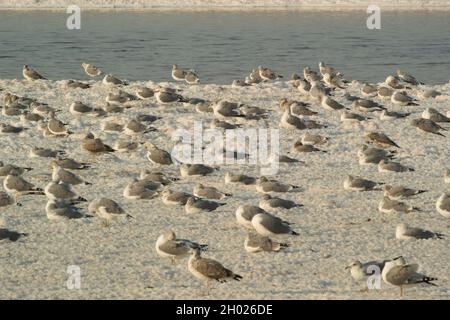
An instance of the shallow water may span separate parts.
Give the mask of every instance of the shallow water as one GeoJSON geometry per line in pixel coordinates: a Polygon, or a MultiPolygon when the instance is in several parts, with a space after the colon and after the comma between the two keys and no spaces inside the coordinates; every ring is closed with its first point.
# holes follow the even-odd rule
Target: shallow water
{"type": "Polygon", "coordinates": [[[170,67],[175,62],[183,68],[194,68],[200,73],[202,82],[227,83],[246,74],[255,66],[265,65],[288,77],[293,72],[299,72],[306,65],[316,66],[319,60],[339,67],[349,79],[381,81],[398,66],[428,83],[446,83],[450,78],[450,13],[382,13],[382,30],[369,30],[365,27],[368,15],[364,12],[340,13],[321,12],[317,13],[286,12],[266,13],[128,13],[82,13],[82,30],[70,30],[66,28],[67,14],[38,12],[14,13],[0,12],[0,78],[20,78],[22,64],[29,64],[51,79],[86,78],[79,64],[84,60],[101,67],[105,71],[130,80],[150,80],[159,81],[170,80],[170,67]]]}

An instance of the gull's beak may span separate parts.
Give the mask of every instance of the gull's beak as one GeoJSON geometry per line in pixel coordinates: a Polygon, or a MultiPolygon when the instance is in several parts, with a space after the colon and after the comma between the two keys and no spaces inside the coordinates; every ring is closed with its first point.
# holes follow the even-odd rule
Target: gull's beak
{"type": "Polygon", "coordinates": [[[351,267],[351,265],[349,265],[345,267],[344,270],[350,269],[351,267]]]}
{"type": "Polygon", "coordinates": [[[397,260],[401,258],[403,258],[403,256],[400,256],[396,257],[392,259],[393,261],[397,260]]]}

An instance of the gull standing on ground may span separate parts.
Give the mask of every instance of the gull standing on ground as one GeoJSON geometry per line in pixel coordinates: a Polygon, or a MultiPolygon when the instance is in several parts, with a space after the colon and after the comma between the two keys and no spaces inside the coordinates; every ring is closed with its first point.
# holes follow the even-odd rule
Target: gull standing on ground
{"type": "Polygon", "coordinates": [[[81,65],[85,72],[85,73],[91,77],[95,77],[101,75],[102,73],[102,71],[98,68],[90,64],[83,62],[81,65]]]}
{"type": "Polygon", "coordinates": [[[177,64],[173,64],[172,66],[172,70],[171,74],[173,79],[176,81],[183,81],[185,80],[186,72],[181,69],[178,68],[177,64]]]}
{"type": "Polygon", "coordinates": [[[362,264],[359,260],[357,260],[345,267],[346,271],[349,268],[351,277],[357,282],[362,284],[365,286],[360,290],[366,293],[369,289],[368,284],[368,279],[375,274],[376,270],[380,272],[383,270],[385,262],[371,261],[362,264]]]}
{"type": "Polygon", "coordinates": [[[42,79],[43,80],[48,80],[34,70],[30,68],[29,67],[28,65],[24,65],[23,68],[23,77],[28,80],[38,80],[42,79]]]}
{"type": "Polygon", "coordinates": [[[382,272],[382,278],[385,283],[396,286],[400,287],[400,296],[403,296],[403,286],[412,286],[420,284],[425,284],[435,286],[437,285],[431,282],[437,280],[436,278],[429,277],[425,275],[418,272],[419,268],[419,264],[404,264],[398,261],[399,260],[395,260],[386,262],[382,272]]]}
{"type": "Polygon", "coordinates": [[[201,257],[200,253],[201,251],[197,249],[193,251],[188,263],[188,270],[197,278],[205,282],[208,289],[209,289],[211,280],[215,280],[221,283],[225,282],[229,279],[232,279],[238,281],[242,280],[242,276],[234,273],[215,260],[201,257]]]}
{"type": "Polygon", "coordinates": [[[198,84],[200,81],[200,80],[197,74],[194,70],[191,70],[186,73],[185,78],[186,83],[190,85],[198,84]]]}
{"type": "Polygon", "coordinates": [[[182,257],[190,254],[192,250],[196,250],[205,251],[207,250],[208,245],[204,244],[200,244],[184,239],[177,239],[175,233],[169,230],[162,233],[158,238],[155,245],[156,252],[162,257],[167,257],[171,259],[174,265],[177,257],[182,257]]]}

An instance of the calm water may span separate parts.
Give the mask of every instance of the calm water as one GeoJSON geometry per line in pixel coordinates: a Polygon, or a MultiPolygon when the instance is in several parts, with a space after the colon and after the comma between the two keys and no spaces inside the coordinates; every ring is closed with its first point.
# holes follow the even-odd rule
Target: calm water
{"type": "Polygon", "coordinates": [[[86,78],[79,65],[83,61],[88,61],[118,76],[133,80],[147,80],[162,81],[169,80],[171,64],[176,63],[185,68],[195,68],[201,76],[203,82],[226,83],[247,73],[253,66],[266,65],[287,76],[307,65],[317,66],[317,62],[321,60],[339,67],[348,78],[363,80],[380,81],[398,66],[414,74],[422,80],[431,83],[447,82],[450,78],[450,13],[386,13],[382,15],[382,30],[367,30],[366,25],[367,14],[361,13],[142,13],[82,13],[82,30],[68,31],[65,26],[67,15],[62,13],[2,13],[0,15],[0,78],[20,78],[22,64],[29,64],[51,79],[86,78]]]}

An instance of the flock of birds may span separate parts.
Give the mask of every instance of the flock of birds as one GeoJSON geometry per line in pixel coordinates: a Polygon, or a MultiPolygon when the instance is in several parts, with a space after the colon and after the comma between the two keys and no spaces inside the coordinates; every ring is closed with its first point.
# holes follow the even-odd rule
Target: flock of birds
{"type": "MultiPolygon", "coordinates": [[[[127,199],[153,199],[159,197],[166,206],[183,206],[187,213],[211,212],[222,206],[231,195],[214,187],[201,184],[196,185],[192,193],[171,190],[168,186],[188,176],[206,176],[215,172],[218,168],[199,163],[178,163],[171,153],[148,141],[142,142],[126,139],[118,139],[114,146],[109,146],[90,132],[81,134],[72,132],[67,124],[58,119],[57,110],[44,102],[0,89],[3,93],[2,115],[19,118],[28,123],[34,123],[44,137],[60,137],[64,139],[70,135],[79,135],[81,149],[91,155],[113,152],[132,152],[143,146],[147,151],[146,156],[155,169],[142,171],[139,178],[126,185],[122,195],[127,199]],[[162,168],[179,164],[180,176],[170,176],[162,168]]],[[[311,119],[317,112],[310,107],[319,105],[329,113],[339,112],[343,124],[352,126],[363,121],[370,122],[373,113],[385,122],[408,117],[411,113],[389,111],[385,104],[389,102],[398,106],[417,106],[419,101],[410,94],[412,88],[418,90],[421,98],[434,98],[442,94],[438,91],[421,89],[422,84],[412,76],[398,70],[396,76],[389,76],[382,85],[365,83],[360,86],[361,97],[348,95],[345,90],[351,84],[335,68],[319,63],[319,72],[304,67],[303,76],[292,75],[289,82],[304,100],[291,100],[284,98],[279,101],[280,127],[294,131],[326,128],[326,124],[311,119]],[[351,103],[351,110],[333,97],[340,90],[351,103]]],[[[91,184],[74,172],[90,169],[92,165],[67,157],[65,151],[34,147],[30,151],[30,156],[49,158],[52,169],[52,180],[42,189],[27,181],[23,174],[33,169],[0,162],[0,175],[3,179],[4,192],[0,192],[0,207],[20,204],[19,197],[25,195],[44,195],[49,199],[45,208],[48,219],[66,219],[89,218],[95,215],[103,219],[106,226],[118,218],[134,219],[115,200],[103,197],[90,201],[87,215],[75,205],[88,201],[71,190],[73,185],[91,184]]],[[[164,86],[140,87],[135,93],[125,92],[127,82],[107,73],[101,82],[106,85],[120,88],[119,93],[109,93],[102,108],[92,107],[80,101],[74,101],[68,108],[74,117],[90,116],[101,117],[123,111],[125,105],[131,101],[155,99],[158,104],[167,105],[182,103],[194,106],[196,111],[213,115],[212,128],[233,129],[240,127],[232,119],[261,119],[267,117],[269,110],[226,100],[213,101],[184,97],[179,90],[164,86]]],[[[277,180],[227,172],[224,177],[225,184],[254,185],[257,192],[263,194],[258,206],[241,204],[235,212],[237,223],[249,230],[244,245],[246,252],[279,251],[290,245],[274,239],[281,236],[298,235],[291,223],[276,216],[273,212],[298,208],[300,204],[274,195],[289,192],[299,187],[277,180]]],[[[201,253],[207,250],[207,245],[176,237],[173,231],[167,230],[158,237],[155,248],[157,253],[172,260],[189,255],[188,270],[209,286],[212,280],[223,282],[229,279],[239,280],[243,278],[215,260],[203,257],[201,253]]],[[[399,287],[402,295],[403,287],[425,283],[431,285],[435,279],[420,273],[418,264],[408,264],[402,256],[391,260],[363,263],[356,261],[348,266],[353,279],[365,282],[370,275],[369,266],[378,265],[384,282],[399,287]]],[[[397,150],[400,146],[380,130],[370,130],[364,137],[366,143],[359,148],[357,155],[360,165],[378,165],[378,172],[406,172],[415,170],[395,160],[397,150]]],[[[343,181],[343,189],[358,192],[383,189],[384,194],[377,208],[382,213],[407,213],[419,209],[401,201],[427,192],[398,185],[392,186],[350,175],[343,181]]],[[[141,115],[123,124],[113,121],[104,121],[100,127],[103,132],[116,133],[131,137],[159,130],[151,125],[158,117],[147,115],[141,115]]],[[[450,110],[445,115],[432,108],[426,108],[421,118],[411,119],[410,124],[421,132],[445,138],[445,123],[450,123],[450,110]]],[[[327,152],[320,147],[328,143],[330,138],[307,131],[291,148],[291,153],[297,155],[313,152],[327,152]]],[[[245,79],[233,81],[232,87],[256,86],[260,83],[277,80],[280,76],[268,68],[260,66],[252,71],[245,79]]],[[[443,238],[443,234],[399,224],[396,229],[396,238],[401,240],[414,239],[443,238]]],[[[200,83],[198,74],[193,70],[185,71],[173,64],[172,79],[192,85],[200,83]]],[[[450,194],[443,193],[437,200],[436,209],[443,217],[450,218],[450,194]]],[[[42,75],[25,65],[22,74],[27,81],[46,80],[42,75]]],[[[28,128],[0,123],[0,134],[17,134],[28,128]]],[[[23,234],[1,227],[0,238],[15,241],[23,234]]],[[[90,64],[82,63],[85,73],[94,78],[103,74],[100,69],[90,64]]],[[[89,90],[92,84],[69,79],[67,88],[89,90]]],[[[277,160],[293,166],[300,161],[287,155],[279,154],[277,160]]],[[[444,181],[450,184],[450,168],[444,175],[444,181]]]]}

